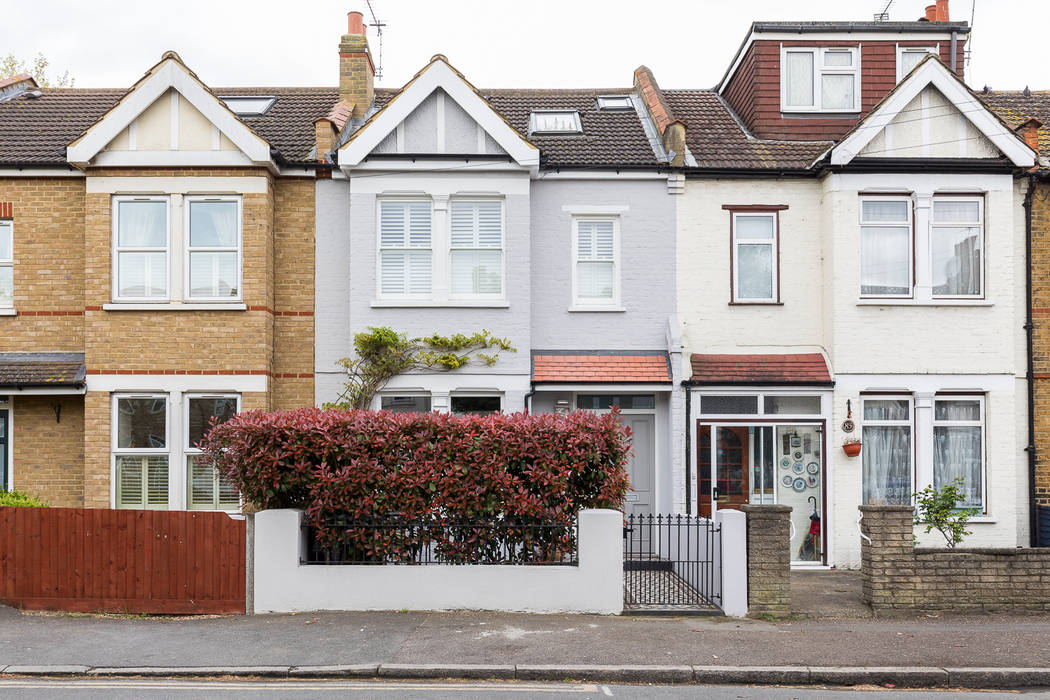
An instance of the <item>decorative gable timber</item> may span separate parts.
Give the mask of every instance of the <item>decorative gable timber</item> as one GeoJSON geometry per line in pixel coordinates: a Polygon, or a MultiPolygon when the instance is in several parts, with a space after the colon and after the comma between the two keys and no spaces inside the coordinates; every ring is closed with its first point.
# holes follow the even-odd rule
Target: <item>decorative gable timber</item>
{"type": "MultiPolygon", "coordinates": [[[[969,153],[962,155],[958,145],[963,140],[976,142],[974,151],[988,157],[992,147],[1018,167],[1031,167],[1035,162],[1035,152],[996,115],[989,109],[934,55],[927,57],[830,151],[831,165],[846,165],[859,156],[914,157],[933,157],[929,149],[956,143],[955,157],[972,157],[969,153]],[[919,138],[900,147],[887,142],[886,129],[894,124],[902,126],[919,123],[919,138]],[[930,128],[932,120],[941,120],[947,112],[955,123],[963,125],[946,135],[943,129],[930,128]],[[872,143],[881,138],[882,147],[872,143]]],[[[942,148],[938,155],[947,155],[942,148]]]]}
{"type": "Polygon", "coordinates": [[[120,101],[67,147],[67,162],[81,168],[93,165],[185,166],[214,165],[253,165],[274,168],[269,144],[242,121],[181,61],[176,53],[168,51],[129,91],[120,101]],[[156,143],[143,144],[149,148],[132,147],[130,133],[136,121],[144,115],[155,120],[162,111],[167,117],[169,126],[168,138],[156,143]],[[210,148],[199,149],[193,139],[184,139],[179,130],[179,105],[190,107],[186,112],[187,123],[205,120],[217,131],[218,137],[212,141],[210,148]]]}
{"type": "Polygon", "coordinates": [[[513,128],[443,56],[437,55],[393,97],[346,140],[339,150],[339,162],[341,167],[348,169],[358,166],[368,155],[372,153],[433,94],[439,94],[442,100],[447,96],[472,119],[482,131],[510,156],[517,165],[536,171],[539,165],[539,149],[513,128]]]}

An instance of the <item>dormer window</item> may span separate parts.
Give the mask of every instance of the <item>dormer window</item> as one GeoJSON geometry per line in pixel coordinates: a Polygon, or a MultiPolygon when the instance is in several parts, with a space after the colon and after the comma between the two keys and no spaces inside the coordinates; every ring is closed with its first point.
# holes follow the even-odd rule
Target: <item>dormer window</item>
{"type": "Polygon", "coordinates": [[[633,103],[629,95],[605,95],[597,97],[597,103],[599,111],[627,111],[635,109],[633,103]]]}
{"type": "Polygon", "coordinates": [[[783,47],[781,51],[781,110],[785,112],[860,112],[860,64],[858,48],[850,47],[783,47]]]}
{"type": "Polygon", "coordinates": [[[531,111],[529,129],[529,134],[578,134],[583,133],[582,125],[579,113],[574,110],[543,110],[545,111],[531,111]]]}
{"type": "Polygon", "coordinates": [[[220,98],[226,105],[229,109],[239,116],[259,116],[265,114],[272,106],[277,99],[272,96],[224,96],[220,98]]]}
{"type": "Polygon", "coordinates": [[[898,83],[911,72],[928,54],[939,55],[938,47],[934,46],[925,47],[905,46],[897,46],[897,73],[896,78],[898,83]]]}

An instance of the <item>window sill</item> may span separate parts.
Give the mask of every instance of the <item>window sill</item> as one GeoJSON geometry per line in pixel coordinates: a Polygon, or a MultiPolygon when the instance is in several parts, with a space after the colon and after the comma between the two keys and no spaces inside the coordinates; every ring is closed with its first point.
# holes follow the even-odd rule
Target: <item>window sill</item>
{"type": "Polygon", "coordinates": [[[380,300],[372,300],[369,305],[373,308],[509,308],[509,302],[502,300],[441,300],[409,299],[403,300],[384,299],[380,300]]]}
{"type": "Polygon", "coordinates": [[[248,306],[244,303],[170,303],[166,302],[158,303],[117,303],[103,304],[102,311],[246,311],[248,306]]]}
{"type": "Polygon", "coordinates": [[[623,313],[627,310],[621,306],[580,306],[574,305],[567,308],[568,313],[590,313],[594,312],[603,313],[623,313]]]}
{"type": "Polygon", "coordinates": [[[783,306],[785,303],[778,301],[731,301],[727,303],[730,306],[783,306]]]}
{"type": "Polygon", "coordinates": [[[986,524],[994,524],[998,522],[998,518],[994,516],[989,516],[979,516],[970,518],[967,522],[969,523],[986,524]]]}
{"type": "Polygon", "coordinates": [[[994,307],[994,302],[982,299],[976,300],[959,299],[925,300],[884,298],[884,299],[862,298],[857,301],[856,306],[903,306],[926,307],[952,306],[965,307],[994,307]]]}
{"type": "Polygon", "coordinates": [[[12,308],[0,308],[0,316],[18,316],[16,309],[12,308]]]}

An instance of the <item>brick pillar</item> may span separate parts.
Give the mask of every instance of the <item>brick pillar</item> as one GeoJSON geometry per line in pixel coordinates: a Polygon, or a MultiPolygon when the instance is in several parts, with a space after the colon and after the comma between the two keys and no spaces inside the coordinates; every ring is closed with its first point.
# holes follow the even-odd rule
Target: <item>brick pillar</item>
{"type": "Polygon", "coordinates": [[[914,509],[909,505],[862,505],[858,507],[862,514],[861,531],[870,540],[862,538],[862,600],[876,611],[900,607],[912,607],[917,601],[917,590],[915,581],[913,531],[914,509]]]}
{"type": "Polygon", "coordinates": [[[784,505],[743,505],[742,509],[747,515],[748,583],[748,614],[764,613],[775,615],[788,615],[791,611],[790,576],[790,515],[792,507],[784,505]]]}

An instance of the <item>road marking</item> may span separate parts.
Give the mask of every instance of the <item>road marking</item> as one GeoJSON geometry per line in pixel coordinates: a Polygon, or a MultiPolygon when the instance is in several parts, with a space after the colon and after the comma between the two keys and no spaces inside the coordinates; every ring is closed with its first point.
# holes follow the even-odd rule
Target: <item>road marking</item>
{"type": "MultiPolygon", "coordinates": [[[[368,690],[472,691],[489,693],[498,692],[570,693],[586,694],[598,692],[599,687],[593,684],[560,684],[499,682],[436,682],[311,680],[251,681],[147,680],[141,679],[127,680],[69,679],[53,680],[35,679],[15,680],[0,680],[0,688],[47,689],[99,689],[192,690],[258,691],[263,690],[287,691],[314,690],[328,691],[337,690],[361,691],[368,690]]],[[[602,691],[611,697],[611,690],[603,686],[602,691]]]]}
{"type": "Polygon", "coordinates": [[[613,696],[613,693],[610,688],[606,685],[601,685],[600,688],[604,695],[611,697],[613,696]]]}

